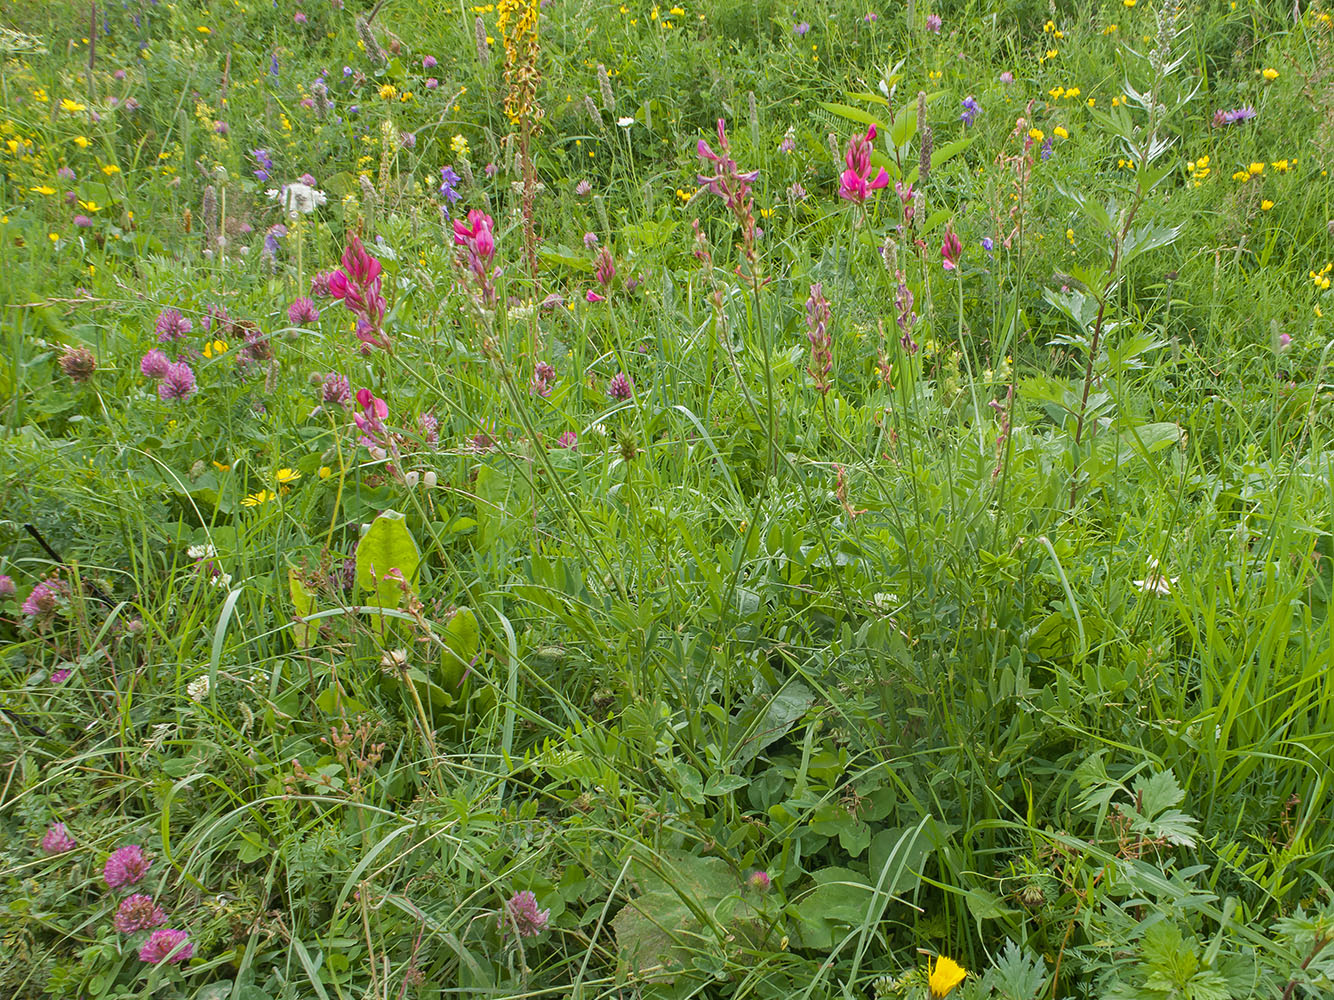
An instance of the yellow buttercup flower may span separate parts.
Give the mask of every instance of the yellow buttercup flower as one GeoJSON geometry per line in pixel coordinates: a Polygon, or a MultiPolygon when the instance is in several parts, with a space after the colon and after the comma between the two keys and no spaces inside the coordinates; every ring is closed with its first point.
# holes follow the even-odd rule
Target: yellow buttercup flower
{"type": "Polygon", "coordinates": [[[1267,67],[1262,71],[1262,75],[1265,80],[1271,82],[1275,80],[1279,77],[1279,72],[1275,69],[1271,67],[1267,67]]]}
{"type": "Polygon", "coordinates": [[[1267,199],[1262,201],[1260,207],[1262,211],[1267,212],[1271,210],[1274,206],[1274,202],[1267,199]]]}
{"type": "Polygon", "coordinates": [[[943,956],[939,956],[936,961],[934,967],[929,969],[928,983],[932,998],[944,998],[958,986],[962,983],[968,974],[966,970],[950,958],[943,956]]]}
{"type": "Polygon", "coordinates": [[[332,473],[331,467],[326,466],[321,466],[318,471],[319,479],[327,479],[332,473]]]}

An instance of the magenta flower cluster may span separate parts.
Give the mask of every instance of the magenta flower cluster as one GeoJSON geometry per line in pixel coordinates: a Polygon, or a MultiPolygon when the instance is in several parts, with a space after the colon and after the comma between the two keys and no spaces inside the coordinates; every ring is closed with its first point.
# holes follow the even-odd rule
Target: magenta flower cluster
{"type": "Polygon", "coordinates": [[[845,156],[846,169],[841,173],[839,194],[841,198],[862,204],[871,196],[872,191],[886,186],[890,181],[887,173],[883,167],[872,177],[871,157],[877,132],[872,124],[865,133],[854,135],[850,141],[845,156]]]}
{"type": "Polygon", "coordinates": [[[454,220],[453,225],[455,245],[462,248],[465,267],[471,274],[478,288],[482,303],[486,306],[494,306],[496,299],[494,280],[497,269],[492,267],[495,253],[494,222],[491,216],[477,209],[468,211],[466,220],[454,220]]]}
{"type": "Polygon", "coordinates": [[[381,278],[382,266],[379,260],[369,255],[358,237],[354,233],[344,251],[341,260],[341,268],[334,271],[328,278],[329,295],[337,299],[341,299],[346,307],[357,316],[356,334],[362,345],[362,353],[369,353],[373,347],[390,351],[391,345],[383,328],[387,305],[381,290],[381,278]]]}
{"type": "Polygon", "coordinates": [[[503,932],[516,931],[520,937],[534,937],[546,929],[551,911],[539,909],[537,898],[531,891],[524,890],[515,893],[507,902],[498,919],[499,929],[503,932]]]}

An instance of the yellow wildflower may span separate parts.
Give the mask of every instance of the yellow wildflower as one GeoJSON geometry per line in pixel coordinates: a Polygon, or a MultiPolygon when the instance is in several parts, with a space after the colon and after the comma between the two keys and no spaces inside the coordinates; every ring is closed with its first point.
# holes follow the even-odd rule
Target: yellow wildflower
{"type": "Polygon", "coordinates": [[[278,470],[276,474],[276,481],[281,486],[287,485],[301,478],[301,474],[292,468],[285,467],[278,470]]]}
{"type": "Polygon", "coordinates": [[[332,473],[331,467],[326,466],[321,466],[318,471],[319,479],[327,479],[332,473]]]}
{"type": "Polygon", "coordinates": [[[385,83],[379,89],[379,97],[383,100],[392,100],[397,94],[397,89],[393,84],[385,83]]]}
{"type": "Polygon", "coordinates": [[[1273,208],[1274,204],[1273,200],[1264,199],[1261,203],[1260,207],[1262,211],[1267,212],[1273,208]]]}
{"type": "Polygon", "coordinates": [[[120,173],[120,166],[113,164],[108,164],[101,167],[101,171],[106,175],[109,176],[120,173]]]}
{"type": "Polygon", "coordinates": [[[81,148],[87,148],[91,141],[85,136],[80,135],[73,138],[74,143],[81,148]]]}
{"type": "Polygon", "coordinates": [[[1028,133],[1029,138],[1035,142],[1042,142],[1046,136],[1043,131],[1037,128],[1031,128],[1028,133]]]}
{"type": "Polygon", "coordinates": [[[468,157],[470,150],[469,145],[465,137],[460,134],[456,134],[451,140],[450,145],[451,150],[459,157],[468,157]]]}
{"type": "Polygon", "coordinates": [[[1265,164],[1262,162],[1251,162],[1247,169],[1249,174],[1254,175],[1261,175],[1265,168],[1265,164]]]}
{"type": "Polygon", "coordinates": [[[1267,67],[1262,71],[1262,75],[1265,80],[1271,82],[1275,80],[1279,77],[1279,72],[1275,69],[1271,67],[1267,67]]]}
{"type": "Polygon", "coordinates": [[[61,109],[70,113],[76,113],[85,110],[85,105],[67,98],[60,102],[61,109]]]}
{"type": "Polygon", "coordinates": [[[1053,130],[1053,134],[1058,137],[1064,139],[1068,138],[1069,136],[1068,130],[1063,127],[1058,125],[1053,130]]]}
{"type": "Polygon", "coordinates": [[[247,495],[241,502],[244,507],[255,507],[276,499],[277,495],[271,491],[266,490],[262,490],[256,493],[247,495]]]}
{"type": "Polygon", "coordinates": [[[219,338],[206,343],[202,351],[204,357],[209,358],[224,355],[228,349],[228,344],[219,338]]]}
{"type": "Polygon", "coordinates": [[[939,956],[936,961],[934,967],[929,967],[928,984],[932,997],[938,1000],[945,997],[964,981],[968,974],[966,970],[956,962],[946,956],[939,956]]]}
{"type": "Polygon", "coordinates": [[[1282,173],[1288,172],[1290,168],[1290,161],[1286,159],[1272,162],[1271,165],[1277,172],[1282,173]]]}
{"type": "Polygon", "coordinates": [[[47,185],[42,185],[28,189],[32,192],[44,195],[51,195],[56,193],[56,189],[47,185]]]}

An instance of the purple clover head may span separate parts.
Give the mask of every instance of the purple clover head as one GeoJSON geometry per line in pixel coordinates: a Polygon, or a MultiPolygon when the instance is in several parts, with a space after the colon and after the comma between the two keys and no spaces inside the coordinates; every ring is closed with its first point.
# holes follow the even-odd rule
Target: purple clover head
{"type": "Polygon", "coordinates": [[[516,931],[520,937],[534,937],[546,929],[551,911],[539,909],[536,897],[531,891],[525,890],[515,893],[507,902],[503,911],[499,916],[498,925],[502,932],[516,931]]]}
{"type": "Polygon", "coordinates": [[[78,845],[63,823],[54,823],[48,829],[42,839],[40,845],[42,850],[46,855],[51,856],[66,853],[73,850],[78,845]]]}
{"type": "Polygon", "coordinates": [[[193,955],[194,947],[188,940],[188,932],[178,929],[163,928],[154,931],[141,947],[138,954],[141,961],[150,964],[160,964],[165,961],[173,964],[185,962],[193,955]]]}
{"type": "Polygon", "coordinates": [[[196,378],[188,362],[179,361],[169,365],[162,377],[158,389],[159,397],[164,401],[187,399],[196,392],[196,378]]]}
{"type": "Polygon", "coordinates": [[[105,884],[112,889],[137,883],[143,879],[151,866],[151,862],[144,856],[142,848],[135,843],[120,848],[113,852],[105,863],[103,877],[105,884]]]}
{"type": "Polygon", "coordinates": [[[613,400],[624,401],[630,399],[633,394],[633,381],[623,372],[619,372],[608,382],[607,393],[613,400]]]}

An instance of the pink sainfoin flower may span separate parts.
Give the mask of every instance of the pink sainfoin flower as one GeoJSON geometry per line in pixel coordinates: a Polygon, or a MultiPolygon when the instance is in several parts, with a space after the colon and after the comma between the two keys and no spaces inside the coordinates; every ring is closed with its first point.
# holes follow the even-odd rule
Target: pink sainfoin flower
{"type": "Polygon", "coordinates": [[[143,355],[140,365],[142,374],[153,379],[160,379],[165,376],[172,363],[169,357],[162,351],[158,349],[152,349],[143,355]]]}
{"type": "Polygon", "coordinates": [[[453,221],[454,242],[456,246],[463,248],[462,261],[473,277],[484,305],[493,306],[496,300],[494,278],[497,270],[492,265],[495,253],[494,224],[491,216],[477,209],[468,211],[466,220],[453,221]]]}
{"type": "Polygon", "coordinates": [[[105,864],[103,878],[107,886],[113,889],[139,882],[148,873],[151,863],[144,855],[140,845],[127,845],[112,852],[105,864]]]}
{"type": "Polygon", "coordinates": [[[586,301],[590,303],[596,303],[606,301],[606,297],[599,294],[591,289],[589,289],[585,295],[586,301]]]}
{"type": "Polygon", "coordinates": [[[40,843],[42,851],[49,856],[61,854],[71,851],[78,845],[63,823],[54,823],[47,830],[40,843]]]}
{"type": "Polygon", "coordinates": [[[287,311],[289,321],[295,325],[306,325],[316,322],[319,317],[319,311],[311,298],[302,296],[292,302],[287,311]]]}
{"type": "Polygon", "coordinates": [[[829,378],[832,367],[832,337],[828,328],[831,316],[830,306],[822,291],[822,284],[818,282],[811,285],[809,298],[806,303],[806,319],[811,350],[811,363],[807,370],[813,380],[815,390],[825,396],[832,388],[829,378]]]}
{"type": "Polygon", "coordinates": [[[312,297],[329,297],[331,294],[330,282],[333,272],[327,271],[317,273],[311,277],[309,290],[312,297]]]}
{"type": "Polygon", "coordinates": [[[959,238],[952,228],[952,223],[947,223],[944,238],[940,252],[943,260],[943,269],[952,270],[956,269],[962,250],[962,245],[959,238]]]}
{"type": "Polygon", "coordinates": [[[503,931],[516,930],[520,937],[533,937],[545,929],[548,923],[550,911],[539,909],[537,899],[531,891],[524,890],[516,893],[507,901],[504,911],[499,916],[498,926],[503,931]]]}
{"type": "Polygon", "coordinates": [[[741,172],[735,160],[731,158],[725,120],[720,118],[716,121],[720,151],[716,153],[705,139],[699,139],[697,145],[697,156],[712,164],[715,172],[711,175],[697,174],[698,182],[724,201],[742,228],[742,244],[743,254],[752,266],[755,261],[754,243],[757,238],[750,187],[758,179],[759,171],[741,172]]]}
{"type": "Polygon", "coordinates": [[[158,394],[163,401],[185,399],[193,395],[196,390],[195,376],[189,364],[183,361],[179,361],[169,365],[162,377],[158,387],[158,394]]]}
{"type": "Polygon", "coordinates": [[[382,328],[387,306],[381,291],[382,264],[368,253],[355,233],[351,238],[341,258],[341,267],[329,276],[329,295],[343,301],[345,306],[358,317],[357,336],[362,342],[362,353],[369,353],[374,346],[388,351],[392,347],[382,328]]]}
{"type": "Polygon", "coordinates": [[[845,157],[846,168],[840,176],[840,198],[862,204],[870,197],[872,191],[886,186],[890,182],[885,168],[880,168],[875,176],[871,177],[871,156],[877,132],[875,126],[871,124],[866,133],[854,135],[849,142],[845,157]]]}
{"type": "Polygon", "coordinates": [[[589,250],[596,248],[599,244],[599,238],[596,233],[590,231],[585,233],[583,239],[584,246],[589,250]]]}
{"type": "Polygon", "coordinates": [[[629,400],[633,394],[633,384],[630,378],[622,372],[618,372],[608,383],[607,394],[613,399],[620,401],[629,400]]]}
{"type": "Polygon", "coordinates": [[[600,284],[605,287],[609,286],[616,274],[616,270],[613,258],[608,248],[604,247],[599,250],[596,263],[595,276],[600,284]]]}
{"type": "Polygon", "coordinates": [[[113,925],[119,933],[128,934],[157,927],[166,922],[167,915],[164,909],[156,905],[151,896],[144,894],[134,894],[123,900],[113,918],[113,925]]]}
{"type": "Polygon", "coordinates": [[[164,928],[154,931],[139,950],[139,957],[142,962],[153,964],[160,964],[165,961],[173,963],[181,963],[193,956],[194,946],[188,942],[188,933],[184,930],[164,928]]]}
{"type": "Polygon", "coordinates": [[[160,312],[156,321],[156,331],[159,342],[167,343],[181,339],[192,330],[192,323],[177,310],[173,308],[167,308],[160,312]]]}
{"type": "Polygon", "coordinates": [[[376,459],[382,459],[393,449],[392,441],[383,422],[388,415],[388,407],[386,401],[377,397],[366,387],[357,391],[355,400],[362,411],[354,415],[354,422],[361,434],[358,442],[367,447],[376,459]]]}

